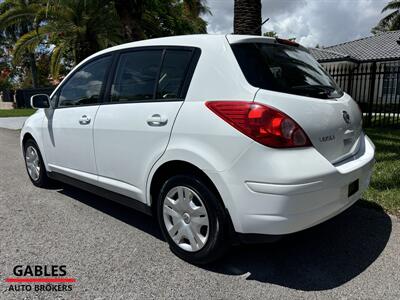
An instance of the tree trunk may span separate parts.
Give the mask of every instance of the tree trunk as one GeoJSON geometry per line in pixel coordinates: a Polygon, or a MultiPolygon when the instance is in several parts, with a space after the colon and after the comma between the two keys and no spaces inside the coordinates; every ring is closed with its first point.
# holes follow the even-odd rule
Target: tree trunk
{"type": "Polygon", "coordinates": [[[234,34],[261,35],[261,25],[262,21],[261,16],[261,0],[235,0],[234,5],[234,34]]]}
{"type": "MultiPolygon", "coordinates": [[[[32,87],[36,89],[39,85],[39,78],[37,66],[34,52],[30,52],[26,51],[25,56],[28,60],[29,67],[31,72],[32,82],[32,87]]],[[[27,33],[31,30],[32,30],[32,26],[25,22],[23,22],[21,26],[22,30],[20,33],[21,36],[27,33]]]]}
{"type": "Polygon", "coordinates": [[[35,56],[34,53],[28,53],[29,65],[31,73],[32,79],[32,84],[33,88],[37,88],[39,86],[38,73],[35,56]]]}
{"type": "Polygon", "coordinates": [[[145,38],[143,30],[141,26],[141,21],[143,13],[143,9],[144,5],[143,0],[115,0],[115,6],[116,10],[121,22],[123,29],[124,38],[127,42],[141,40],[145,38]]]}

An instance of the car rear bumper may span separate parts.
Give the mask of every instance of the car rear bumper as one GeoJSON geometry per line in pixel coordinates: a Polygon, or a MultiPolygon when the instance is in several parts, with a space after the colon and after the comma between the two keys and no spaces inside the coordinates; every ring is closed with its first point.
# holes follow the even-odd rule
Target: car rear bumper
{"type": "Polygon", "coordinates": [[[211,175],[219,188],[232,220],[236,232],[244,234],[258,234],[279,235],[293,233],[313,226],[331,218],[345,210],[357,201],[361,196],[363,191],[368,188],[374,162],[374,146],[367,136],[363,136],[362,146],[357,154],[343,162],[333,165],[325,159],[314,149],[305,149],[299,152],[297,156],[293,156],[294,151],[282,152],[283,156],[271,163],[259,158],[255,164],[249,162],[260,155],[269,155],[256,152],[263,152],[262,146],[257,145],[248,151],[232,169],[216,174],[211,175]],[[358,181],[358,190],[349,195],[349,184],[358,181]],[[278,183],[273,181],[274,173],[277,178],[278,183]],[[286,172],[288,180],[283,181],[286,172]],[[262,171],[254,173],[254,168],[262,171]],[[269,177],[264,181],[263,177],[269,177]]]}

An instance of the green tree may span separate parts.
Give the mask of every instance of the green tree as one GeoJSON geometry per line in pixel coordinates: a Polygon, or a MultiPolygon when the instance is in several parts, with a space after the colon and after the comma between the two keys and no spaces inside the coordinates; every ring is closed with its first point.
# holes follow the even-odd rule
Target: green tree
{"type": "Polygon", "coordinates": [[[393,10],[393,11],[383,18],[380,21],[372,30],[372,33],[376,34],[377,33],[384,31],[400,30],[400,0],[392,0],[382,9],[382,13],[393,10]]]}
{"type": "MultiPolygon", "coordinates": [[[[57,80],[61,69],[69,65],[75,65],[88,56],[100,50],[119,43],[164,36],[197,33],[206,33],[207,23],[200,17],[206,13],[210,13],[205,0],[66,0],[6,0],[7,4],[1,12],[0,21],[3,28],[12,34],[16,32],[16,27],[23,23],[30,23],[28,28],[19,31],[13,44],[13,61],[17,64],[22,62],[27,53],[36,53],[37,55],[45,49],[51,52],[50,68],[53,79],[57,80]]],[[[38,72],[36,66],[36,78],[38,72]]]]}
{"type": "Polygon", "coordinates": [[[277,32],[273,31],[267,31],[269,32],[265,32],[263,35],[263,36],[270,37],[278,37],[278,36],[277,32]]]}
{"type": "Polygon", "coordinates": [[[207,23],[199,16],[204,13],[211,13],[205,5],[205,1],[182,0],[148,0],[146,3],[143,15],[142,22],[143,29],[146,38],[150,38],[167,36],[188,34],[207,33],[206,29],[207,23]]]}
{"type": "Polygon", "coordinates": [[[206,28],[207,24],[200,16],[204,14],[210,13],[205,0],[115,0],[115,8],[119,17],[123,31],[124,40],[128,42],[148,38],[180,34],[201,33],[206,33],[206,28]]]}
{"type": "MultiPolygon", "coordinates": [[[[39,86],[41,87],[45,87],[50,86],[52,85],[50,79],[51,79],[49,75],[50,73],[50,62],[51,58],[48,52],[47,51],[43,52],[39,51],[36,55],[37,59],[38,78],[39,86]]],[[[31,78],[30,74],[26,74],[23,78],[19,85],[20,88],[27,88],[31,87],[30,82],[31,82],[31,78]]]]}
{"type": "Polygon", "coordinates": [[[144,39],[145,35],[142,26],[142,21],[143,15],[145,8],[145,0],[115,0],[115,8],[120,20],[122,26],[123,32],[123,36],[125,41],[134,41],[144,39]]]}
{"type": "Polygon", "coordinates": [[[261,35],[261,22],[262,24],[261,15],[261,0],[234,0],[234,33],[238,34],[261,35]]]}
{"type": "Polygon", "coordinates": [[[7,58],[7,54],[5,49],[0,47],[0,92],[6,90],[11,89],[12,87],[11,76],[12,78],[11,70],[9,62],[6,58],[7,58]]]}
{"type": "Polygon", "coordinates": [[[183,3],[185,15],[192,24],[194,33],[207,33],[207,22],[201,18],[201,16],[207,14],[211,14],[211,12],[209,8],[206,4],[206,0],[184,0],[183,3]]]}
{"type": "MultiPolygon", "coordinates": [[[[6,0],[0,3],[0,29],[3,40],[14,43],[20,37],[33,29],[33,17],[32,10],[38,3],[38,1],[20,0],[6,0]]],[[[31,74],[33,88],[38,86],[38,74],[36,62],[35,51],[26,49],[20,56],[20,61],[28,64],[31,74]]]]}
{"type": "Polygon", "coordinates": [[[61,60],[70,56],[75,65],[90,55],[100,50],[110,46],[118,44],[122,41],[121,30],[113,3],[109,1],[101,0],[55,0],[46,2],[47,4],[28,6],[29,13],[34,16],[35,24],[35,28],[19,38],[15,45],[14,52],[14,60],[18,62],[19,60],[26,51],[32,51],[40,46],[48,46],[55,45],[52,51],[50,67],[53,78],[57,78],[59,74],[61,60]]]}

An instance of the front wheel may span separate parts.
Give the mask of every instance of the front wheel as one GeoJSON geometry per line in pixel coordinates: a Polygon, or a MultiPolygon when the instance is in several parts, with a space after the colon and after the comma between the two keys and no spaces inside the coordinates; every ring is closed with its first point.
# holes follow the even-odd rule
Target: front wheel
{"type": "Polygon", "coordinates": [[[46,187],[50,184],[50,180],[47,175],[43,160],[39,149],[35,141],[30,139],[25,142],[24,147],[24,156],[26,168],[30,179],[33,184],[38,187],[46,187]]]}
{"type": "Polygon", "coordinates": [[[224,252],[229,244],[226,238],[226,216],[224,208],[216,194],[198,177],[193,175],[177,175],[167,180],[161,189],[158,201],[157,214],[159,223],[164,236],[169,244],[172,251],[179,257],[189,262],[196,264],[204,264],[209,263],[219,258],[224,252]]]}

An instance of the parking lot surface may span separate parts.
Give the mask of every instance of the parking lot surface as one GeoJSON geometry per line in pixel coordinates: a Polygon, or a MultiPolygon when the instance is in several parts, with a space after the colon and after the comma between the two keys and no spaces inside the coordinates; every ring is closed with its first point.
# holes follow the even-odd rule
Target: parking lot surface
{"type": "Polygon", "coordinates": [[[155,220],[138,212],[89,193],[71,187],[60,185],[48,190],[35,188],[30,182],[26,173],[19,146],[19,131],[0,129],[0,299],[148,299],[155,298],[182,299],[238,299],[303,298],[400,299],[400,221],[382,211],[366,208],[359,203],[332,220],[303,232],[292,235],[274,244],[235,247],[219,262],[207,267],[193,266],[177,258],[170,252],[159,231],[155,220]],[[67,276],[76,279],[71,291],[10,291],[10,283],[5,282],[6,278],[13,277],[13,268],[18,265],[66,265],[67,276]]]}
{"type": "Polygon", "coordinates": [[[4,118],[0,118],[0,128],[12,129],[15,130],[20,129],[22,128],[25,121],[28,117],[6,117],[4,118]]]}

